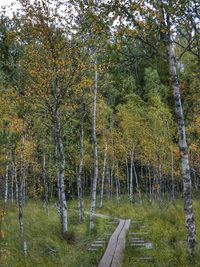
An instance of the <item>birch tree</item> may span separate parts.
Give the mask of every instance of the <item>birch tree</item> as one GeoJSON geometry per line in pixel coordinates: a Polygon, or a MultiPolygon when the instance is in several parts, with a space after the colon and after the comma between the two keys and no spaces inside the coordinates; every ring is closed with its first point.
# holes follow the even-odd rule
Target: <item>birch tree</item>
{"type": "MultiPolygon", "coordinates": [[[[178,70],[174,42],[177,30],[180,25],[181,20],[181,16],[185,11],[189,17],[190,9],[187,9],[188,2],[181,3],[174,1],[145,1],[141,4],[137,1],[123,1],[123,0],[118,3],[114,3],[114,8],[120,8],[124,20],[128,22],[132,25],[132,29],[127,29],[124,25],[123,19],[121,25],[124,30],[123,34],[131,36],[141,41],[143,45],[150,48],[150,52],[166,60],[169,66],[169,75],[172,87],[175,106],[176,119],[178,130],[179,145],[180,151],[183,182],[184,208],[187,231],[187,249],[190,255],[194,255],[195,241],[196,243],[194,214],[193,209],[191,192],[192,188],[188,155],[188,149],[185,130],[185,125],[180,91],[180,87],[178,75],[178,70]],[[162,44],[165,46],[167,54],[162,54],[162,44]]],[[[184,52],[190,48],[190,41],[186,44],[184,52]]]]}

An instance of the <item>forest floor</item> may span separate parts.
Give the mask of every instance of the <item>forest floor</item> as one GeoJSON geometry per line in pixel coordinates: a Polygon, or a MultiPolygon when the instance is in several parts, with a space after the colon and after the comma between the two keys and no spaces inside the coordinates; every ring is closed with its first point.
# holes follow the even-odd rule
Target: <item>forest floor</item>
{"type": "MultiPolygon", "coordinates": [[[[52,203],[50,205],[50,212],[48,217],[45,213],[42,202],[37,202],[31,201],[24,207],[24,236],[28,243],[28,256],[24,259],[23,252],[23,241],[19,235],[18,224],[18,211],[14,204],[8,205],[6,215],[2,225],[2,229],[4,233],[4,237],[0,239],[1,255],[0,266],[7,267],[58,267],[93,267],[97,265],[105,249],[101,248],[94,252],[86,250],[91,246],[89,245],[98,238],[103,238],[114,231],[116,225],[108,224],[109,219],[96,218],[96,225],[95,229],[91,234],[88,230],[89,221],[87,216],[84,224],[78,224],[78,213],[73,211],[76,209],[76,201],[68,201],[69,215],[69,233],[66,239],[61,237],[59,220],[57,212],[52,203]]],[[[128,237],[124,256],[123,267],[139,266],[174,267],[200,267],[200,245],[197,243],[196,256],[188,260],[185,250],[185,244],[186,230],[184,224],[184,218],[182,200],[178,200],[173,204],[168,202],[164,203],[162,209],[156,204],[150,204],[144,203],[141,205],[136,203],[131,207],[126,199],[121,199],[120,204],[115,200],[104,202],[104,208],[101,209],[97,208],[98,213],[105,214],[125,219],[129,218],[133,221],[140,221],[138,223],[147,227],[141,231],[148,231],[146,238],[153,244],[153,249],[145,252],[137,248],[132,247],[128,237]],[[143,263],[136,260],[140,256],[150,256],[155,257],[153,261],[147,261],[143,263]]],[[[197,227],[197,242],[200,238],[200,200],[196,199],[194,201],[195,216],[197,227]]],[[[85,201],[87,211],[89,206],[88,200],[85,201]]],[[[131,231],[136,231],[133,224],[131,231]]]]}

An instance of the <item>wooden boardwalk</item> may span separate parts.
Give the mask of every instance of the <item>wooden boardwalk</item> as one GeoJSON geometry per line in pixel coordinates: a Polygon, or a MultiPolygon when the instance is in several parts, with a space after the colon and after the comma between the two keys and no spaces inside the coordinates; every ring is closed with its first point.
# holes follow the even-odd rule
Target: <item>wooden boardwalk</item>
{"type": "Polygon", "coordinates": [[[125,245],[126,233],[130,226],[130,220],[122,220],[120,219],[117,227],[110,239],[106,250],[98,266],[99,267],[120,267],[121,265],[122,258],[124,249],[125,249],[125,245]]]}

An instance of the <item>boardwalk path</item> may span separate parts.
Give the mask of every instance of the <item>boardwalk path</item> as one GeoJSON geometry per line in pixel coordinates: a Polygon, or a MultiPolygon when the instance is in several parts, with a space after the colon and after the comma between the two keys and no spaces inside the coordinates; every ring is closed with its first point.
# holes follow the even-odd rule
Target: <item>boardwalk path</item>
{"type": "MultiPolygon", "coordinates": [[[[107,219],[110,218],[117,220],[119,220],[119,223],[116,229],[112,235],[109,241],[108,245],[104,254],[98,266],[99,267],[121,267],[121,263],[123,255],[123,253],[125,249],[126,233],[129,229],[131,220],[130,219],[124,220],[101,214],[96,213],[95,215],[96,217],[105,218],[107,219]]],[[[84,213],[89,214],[89,211],[84,213]]]]}
{"type": "Polygon", "coordinates": [[[121,265],[122,258],[124,249],[125,249],[125,244],[126,232],[129,228],[130,224],[130,220],[119,220],[119,223],[116,229],[110,239],[106,250],[98,266],[99,267],[120,267],[121,265]]]}

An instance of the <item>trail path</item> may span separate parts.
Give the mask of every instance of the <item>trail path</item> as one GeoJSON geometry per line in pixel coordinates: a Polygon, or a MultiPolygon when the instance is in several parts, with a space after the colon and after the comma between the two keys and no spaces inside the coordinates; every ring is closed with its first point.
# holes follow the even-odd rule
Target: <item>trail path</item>
{"type": "MultiPolygon", "coordinates": [[[[125,251],[126,233],[130,226],[131,220],[129,219],[125,220],[117,218],[112,217],[112,216],[96,213],[95,216],[101,218],[117,220],[119,221],[118,225],[116,228],[109,241],[105,252],[99,263],[98,267],[121,267],[121,263],[123,255],[124,249],[125,251]]],[[[84,213],[89,214],[89,211],[84,213]]]]}
{"type": "Polygon", "coordinates": [[[106,250],[98,266],[99,267],[120,267],[121,265],[122,258],[125,247],[126,231],[129,229],[130,225],[130,220],[119,220],[119,223],[116,229],[110,239],[106,250]]]}

